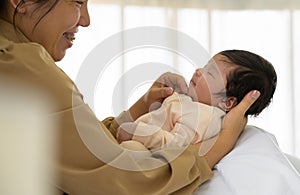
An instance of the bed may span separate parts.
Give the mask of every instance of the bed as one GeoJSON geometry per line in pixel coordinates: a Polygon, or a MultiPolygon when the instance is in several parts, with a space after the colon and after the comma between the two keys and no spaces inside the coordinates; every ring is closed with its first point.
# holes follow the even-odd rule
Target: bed
{"type": "Polygon", "coordinates": [[[299,172],[300,168],[300,160],[297,158],[282,152],[279,147],[275,137],[271,134],[259,128],[252,126],[247,126],[245,130],[242,134],[234,149],[221,160],[216,166],[214,170],[214,177],[199,187],[199,190],[194,194],[197,195],[254,195],[296,195],[300,194],[300,176],[299,172]]]}

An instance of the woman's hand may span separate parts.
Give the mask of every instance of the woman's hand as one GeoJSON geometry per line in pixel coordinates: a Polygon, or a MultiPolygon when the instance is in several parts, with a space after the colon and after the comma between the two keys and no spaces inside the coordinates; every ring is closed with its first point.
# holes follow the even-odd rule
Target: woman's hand
{"type": "Polygon", "coordinates": [[[173,94],[174,90],[175,91],[179,93],[187,93],[187,89],[188,89],[185,81],[183,77],[177,74],[176,74],[168,72],[160,76],[154,83],[150,88],[129,110],[130,115],[133,120],[137,119],[140,116],[146,113],[150,110],[157,109],[161,104],[165,98],[173,94]]]}
{"type": "Polygon", "coordinates": [[[134,134],[129,133],[122,128],[118,128],[117,135],[116,133],[116,138],[119,144],[124,141],[127,141],[132,139],[133,135],[134,134]]]}
{"type": "Polygon", "coordinates": [[[154,83],[151,88],[156,87],[160,88],[167,87],[171,87],[175,92],[182,93],[187,93],[188,88],[184,78],[180,75],[173,73],[168,72],[163,74],[154,82],[154,83]]]}
{"type": "MultiPolygon", "coordinates": [[[[239,136],[245,127],[247,120],[245,116],[246,111],[249,109],[252,104],[256,101],[260,94],[258,91],[254,90],[248,93],[239,104],[226,114],[225,118],[224,118],[221,131],[217,139],[214,144],[210,149],[204,156],[205,156],[211,168],[213,168],[227,153],[231,151],[237,141],[239,136]]],[[[206,143],[202,143],[202,145],[206,143]]]]}
{"type": "Polygon", "coordinates": [[[137,126],[135,123],[131,122],[126,122],[128,123],[124,123],[120,125],[117,131],[116,138],[119,144],[120,143],[124,141],[127,141],[132,139],[134,133],[137,126]]]}
{"type": "Polygon", "coordinates": [[[260,95],[260,91],[254,90],[248,93],[239,104],[226,114],[223,121],[221,133],[228,133],[234,135],[239,136],[245,127],[247,123],[247,118],[244,116],[247,111],[260,95]]]}

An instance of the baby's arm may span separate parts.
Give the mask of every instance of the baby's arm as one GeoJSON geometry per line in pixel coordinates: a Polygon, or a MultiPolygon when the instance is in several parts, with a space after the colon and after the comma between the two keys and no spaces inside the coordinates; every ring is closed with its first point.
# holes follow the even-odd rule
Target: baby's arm
{"type": "Polygon", "coordinates": [[[139,121],[136,127],[136,131],[132,137],[132,139],[141,143],[147,148],[150,149],[157,149],[162,147],[166,145],[171,146],[169,145],[178,146],[184,146],[189,145],[194,139],[196,135],[197,138],[196,131],[189,126],[182,123],[179,122],[181,121],[176,121],[172,129],[167,130],[162,128],[162,126],[155,125],[153,124],[149,124],[139,121]]]}
{"type": "Polygon", "coordinates": [[[139,122],[132,122],[124,123],[118,128],[117,133],[117,141],[120,143],[124,141],[133,140],[137,141],[141,143],[146,147],[149,149],[152,149],[159,148],[165,144],[167,140],[172,140],[172,139],[174,135],[171,133],[165,130],[159,125],[149,124],[142,121],[137,121],[139,122]]]}

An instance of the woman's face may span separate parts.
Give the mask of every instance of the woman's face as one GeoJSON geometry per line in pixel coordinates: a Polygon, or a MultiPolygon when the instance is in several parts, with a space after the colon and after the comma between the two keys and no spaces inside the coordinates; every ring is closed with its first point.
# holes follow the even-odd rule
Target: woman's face
{"type": "Polygon", "coordinates": [[[217,106],[219,102],[226,97],[226,89],[227,77],[230,72],[233,68],[232,64],[228,63],[229,59],[223,55],[217,54],[202,68],[197,68],[190,82],[189,90],[188,91],[188,95],[192,97],[193,100],[209,105],[217,106]],[[220,95],[215,96],[214,94],[224,94],[220,95]]]}
{"type": "Polygon", "coordinates": [[[87,6],[87,0],[59,0],[55,7],[48,13],[44,16],[38,24],[37,23],[40,17],[42,17],[49,8],[53,4],[54,0],[50,0],[38,10],[36,6],[40,6],[29,1],[25,1],[27,2],[22,6],[25,8],[25,13],[21,14],[19,13],[17,17],[16,24],[25,35],[31,42],[36,42],[42,45],[48,51],[55,61],[59,61],[65,56],[66,50],[72,46],[75,38],[75,34],[78,30],[78,27],[81,26],[85,27],[89,26],[90,22],[87,6]],[[38,25],[35,27],[36,23],[38,25]]]}

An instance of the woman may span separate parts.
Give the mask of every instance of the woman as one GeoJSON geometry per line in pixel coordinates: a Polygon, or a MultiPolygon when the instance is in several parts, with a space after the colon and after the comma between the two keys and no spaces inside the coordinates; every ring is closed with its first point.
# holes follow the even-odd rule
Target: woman
{"type": "MultiPolygon", "coordinates": [[[[99,122],[95,116],[83,101],[81,95],[77,90],[72,81],[55,65],[55,61],[59,61],[64,57],[66,50],[72,46],[79,26],[88,27],[90,22],[87,6],[87,0],[33,0],[29,1],[21,0],[2,0],[0,4],[0,12],[1,16],[0,25],[0,78],[4,76],[22,83],[27,83],[33,89],[43,93],[44,105],[51,101],[51,105],[47,110],[47,114],[55,124],[55,128],[57,135],[57,145],[58,157],[53,162],[56,175],[52,182],[57,188],[66,193],[71,194],[163,194],[179,193],[190,194],[202,183],[213,176],[212,169],[219,160],[232,149],[244,127],[247,120],[243,115],[251,105],[259,97],[259,92],[255,91],[250,92],[239,105],[226,115],[221,133],[214,145],[204,156],[198,156],[198,146],[190,146],[176,158],[167,164],[148,171],[133,171],[120,169],[98,158],[89,151],[81,139],[77,131],[79,127],[88,132],[101,132],[105,134],[104,140],[116,144],[115,133],[120,123],[136,118],[147,112],[151,103],[162,100],[173,93],[173,89],[178,86],[181,91],[185,92],[184,80],[179,76],[168,73],[161,76],[143,97],[139,100],[126,112],[115,118],[111,117],[99,122]],[[177,83],[174,87],[169,83],[177,83]],[[98,125],[90,125],[97,121],[98,125]]],[[[145,163],[156,163],[168,158],[177,148],[167,148],[162,151],[158,151],[147,159],[135,159],[131,157],[119,163],[130,163],[137,167],[144,167],[145,163]]],[[[113,160],[119,158],[119,147],[116,154],[114,148],[109,152],[113,160]]],[[[103,145],[102,151],[106,151],[108,147],[103,145]]]]}

